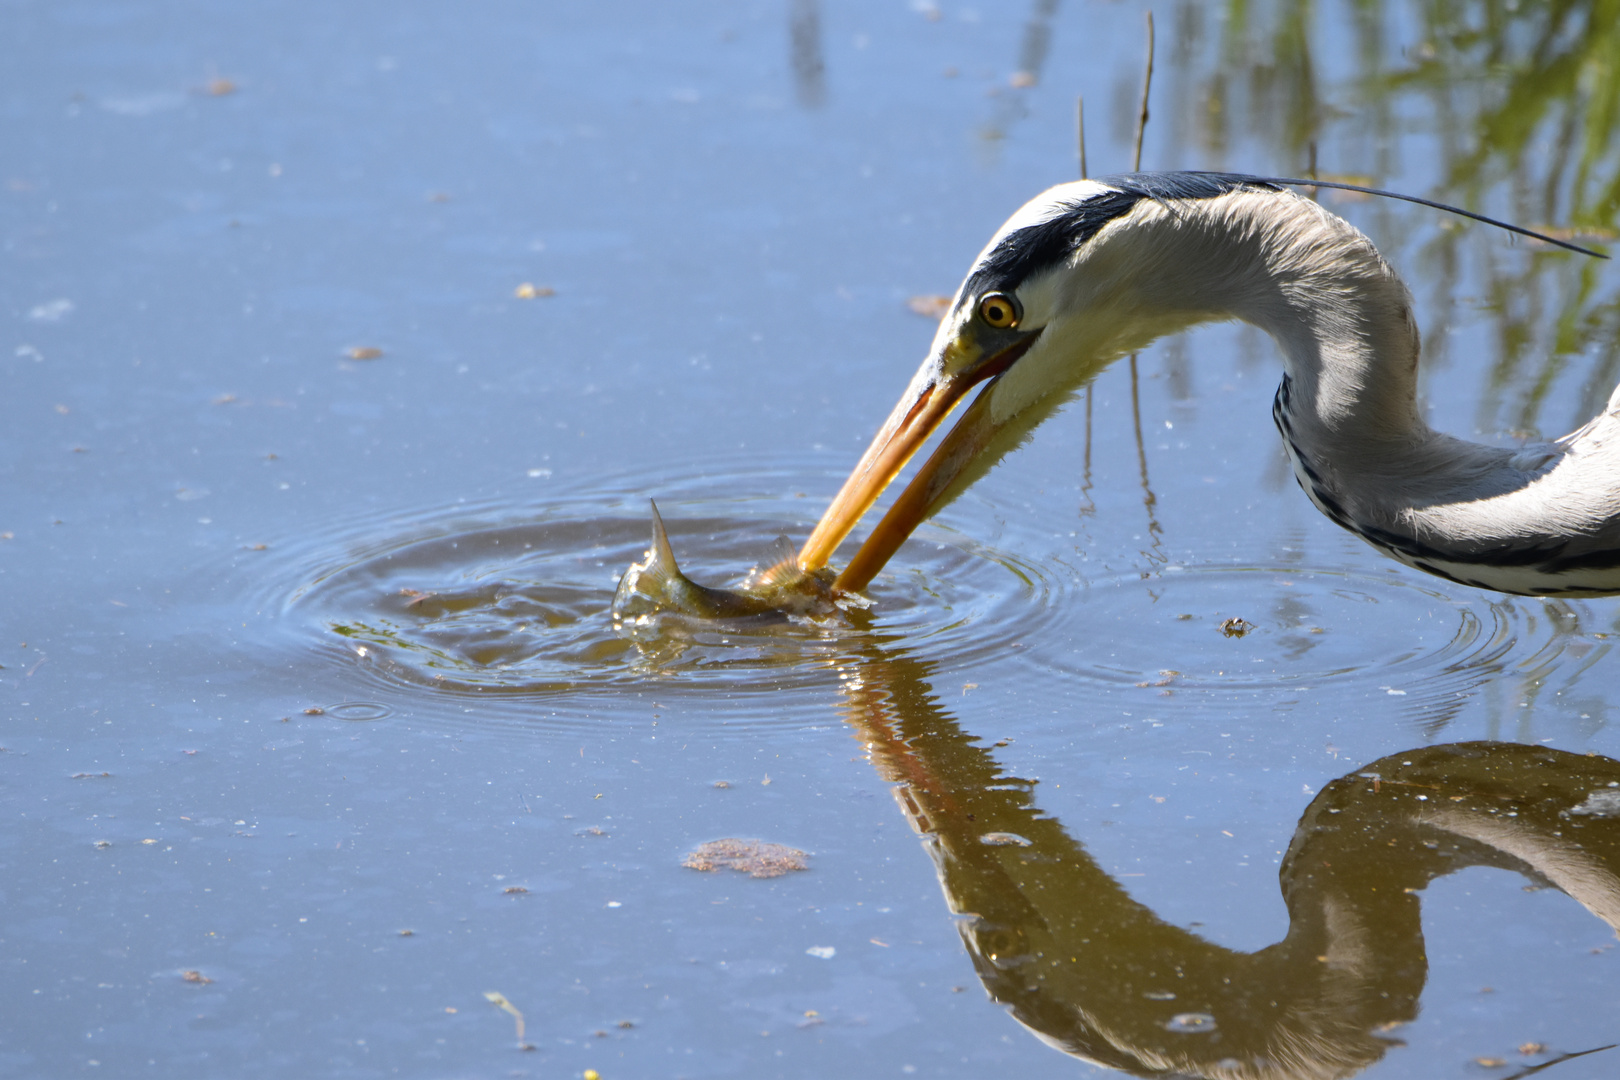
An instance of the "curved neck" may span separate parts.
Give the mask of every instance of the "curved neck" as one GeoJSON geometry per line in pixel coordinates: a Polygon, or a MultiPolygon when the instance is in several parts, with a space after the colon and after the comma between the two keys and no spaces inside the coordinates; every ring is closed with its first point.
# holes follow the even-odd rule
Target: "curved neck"
{"type": "Polygon", "coordinates": [[[1363,234],[1310,200],[1290,193],[1240,192],[1214,199],[1180,202],[1171,207],[1146,201],[1136,209],[1131,248],[1152,244],[1160,254],[1147,260],[1136,257],[1138,299],[1150,324],[1156,315],[1171,325],[1233,317],[1264,330],[1279,344],[1287,372],[1279,398],[1298,439],[1308,446],[1353,443],[1363,452],[1375,452],[1380,444],[1406,445],[1429,434],[1415,407],[1419,341],[1408,290],[1363,234]]]}

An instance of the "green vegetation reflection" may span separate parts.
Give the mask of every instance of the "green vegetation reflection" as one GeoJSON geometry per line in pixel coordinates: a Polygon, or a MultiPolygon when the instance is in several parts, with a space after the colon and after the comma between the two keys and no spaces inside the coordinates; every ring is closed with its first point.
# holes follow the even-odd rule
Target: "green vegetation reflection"
{"type": "MultiPolygon", "coordinates": [[[[1431,196],[1582,242],[1613,241],[1620,215],[1620,0],[1411,0],[1407,3],[1228,0],[1219,10],[1186,0],[1176,7],[1174,55],[1187,64],[1170,82],[1173,146],[1200,145],[1207,165],[1252,167],[1250,140],[1269,151],[1274,168],[1298,174],[1320,165],[1322,178],[1380,183],[1432,173],[1431,196]],[[1335,82],[1320,59],[1349,58],[1350,74],[1335,82]],[[1417,159],[1436,156],[1433,170],[1417,159]]],[[[1524,253],[1457,221],[1434,222],[1427,212],[1385,204],[1374,206],[1371,230],[1386,250],[1409,234],[1429,237],[1420,254],[1433,294],[1429,315],[1444,319],[1455,303],[1481,308],[1491,320],[1495,352],[1477,425],[1482,432],[1535,436],[1581,424],[1600,408],[1620,376],[1620,292],[1605,265],[1536,246],[1524,253]],[[1542,415],[1561,381],[1574,398],[1568,417],[1542,415]],[[1463,273],[1467,255],[1473,256],[1478,282],[1463,273]]],[[[1425,350],[1432,361],[1445,360],[1447,326],[1428,326],[1425,350]]]]}

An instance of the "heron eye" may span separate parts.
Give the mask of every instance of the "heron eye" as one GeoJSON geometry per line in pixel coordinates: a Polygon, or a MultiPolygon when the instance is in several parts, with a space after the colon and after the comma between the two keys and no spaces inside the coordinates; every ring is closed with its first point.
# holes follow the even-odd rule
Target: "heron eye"
{"type": "Polygon", "coordinates": [[[1021,319],[1021,308],[1016,298],[1008,294],[997,292],[985,294],[981,299],[978,308],[979,314],[983,321],[993,328],[1004,329],[1016,327],[1021,319]]]}

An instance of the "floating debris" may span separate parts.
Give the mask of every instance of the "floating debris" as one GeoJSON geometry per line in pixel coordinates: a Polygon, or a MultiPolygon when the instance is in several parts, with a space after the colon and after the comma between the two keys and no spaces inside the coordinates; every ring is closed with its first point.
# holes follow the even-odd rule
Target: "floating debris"
{"type": "MultiPolygon", "coordinates": [[[[75,305],[72,301],[65,298],[61,298],[34,306],[30,310],[28,316],[31,320],[39,322],[59,322],[74,310],[75,305]]],[[[59,413],[65,414],[69,411],[66,407],[59,405],[55,407],[59,413]]]]}
{"type": "Polygon", "coordinates": [[[556,296],[556,289],[544,286],[538,287],[531,283],[524,282],[514,290],[514,295],[520,299],[535,299],[556,296]]]}
{"type": "Polygon", "coordinates": [[[200,970],[183,970],[180,974],[183,981],[195,984],[210,984],[214,982],[213,979],[203,974],[200,970]]]}
{"type": "Polygon", "coordinates": [[[951,303],[951,297],[939,295],[918,295],[910,297],[907,301],[907,307],[914,313],[921,316],[938,320],[942,319],[948,313],[951,303]]]}
{"type": "Polygon", "coordinates": [[[1563,816],[1576,815],[1602,817],[1620,817],[1620,788],[1592,791],[1582,803],[1562,812],[1563,816]]]}
{"type": "Polygon", "coordinates": [[[369,346],[356,346],[347,349],[345,355],[352,360],[374,360],[380,358],[384,355],[384,351],[380,348],[369,346]]]}
{"type": "Polygon", "coordinates": [[[523,1015],[501,992],[489,991],[483,994],[487,1000],[512,1016],[515,1020],[516,1038],[520,1048],[526,1050],[535,1049],[532,1045],[525,1042],[525,1024],[523,1015]]]}
{"type": "Polygon", "coordinates": [[[754,839],[723,838],[701,844],[683,860],[683,866],[710,873],[723,867],[746,873],[756,878],[770,878],[808,869],[806,852],[783,845],[754,839]]]}
{"type": "Polygon", "coordinates": [[[1241,638],[1256,629],[1255,625],[1239,617],[1232,617],[1223,621],[1219,627],[1221,633],[1228,638],[1241,638]]]}
{"type": "Polygon", "coordinates": [[[1180,1033],[1201,1033],[1216,1030],[1216,1020],[1212,1015],[1204,1013],[1183,1013],[1173,1017],[1164,1025],[1167,1030],[1180,1033]]]}

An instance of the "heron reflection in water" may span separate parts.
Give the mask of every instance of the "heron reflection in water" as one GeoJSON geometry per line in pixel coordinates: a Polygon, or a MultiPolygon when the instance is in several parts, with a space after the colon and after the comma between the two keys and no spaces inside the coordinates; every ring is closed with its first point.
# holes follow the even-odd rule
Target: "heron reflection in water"
{"type": "Polygon", "coordinates": [[[1420,892],[1437,877],[1477,865],[1510,869],[1565,893],[1611,927],[1620,928],[1620,760],[1519,744],[1476,742],[1426,747],[1385,757],[1326,785],[1304,811],[1278,875],[1290,925],[1283,940],[1250,954],[1224,948],[1164,920],[1133,898],[1034,800],[1033,785],[1002,772],[989,751],[938,704],[928,683],[929,665],[908,657],[873,655],[844,669],[845,714],[930,854],[967,950],[988,994],[1041,1039],[1068,1054],[1139,1076],[1219,1078],[1223,1080],[1325,1080],[1353,1075],[1377,1062],[1397,1042],[1391,1029],[1416,1017],[1427,970],[1420,892]]]}
{"type": "Polygon", "coordinates": [[[805,571],[819,571],[922,444],[974,387],[984,387],[836,578],[838,590],[863,589],[917,526],[972,484],[1108,363],[1167,334],[1213,320],[1238,319],[1268,332],[1282,351],[1284,372],[1272,413],[1299,482],[1314,504],[1335,522],[1407,565],[1477,588],[1543,596],[1588,596],[1620,593],[1620,389],[1591,423],[1557,440],[1507,450],[1473,443],[1431,430],[1416,407],[1419,338],[1408,290],[1364,234],[1281,182],[1231,173],[1135,173],[1060,185],[1034,198],[1005,223],[975,261],[939,328],[932,350],[798,555],[805,571]]]}

